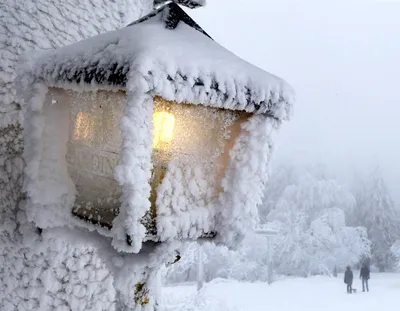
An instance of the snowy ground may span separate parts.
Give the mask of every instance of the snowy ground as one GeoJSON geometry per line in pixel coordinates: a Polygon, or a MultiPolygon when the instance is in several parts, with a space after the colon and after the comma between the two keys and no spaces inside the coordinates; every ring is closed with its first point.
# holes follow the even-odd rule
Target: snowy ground
{"type": "Polygon", "coordinates": [[[197,294],[195,285],[186,285],[163,288],[163,299],[162,306],[164,311],[276,311],[311,311],[315,310],[334,311],[360,310],[365,311],[390,310],[397,310],[400,292],[400,274],[372,274],[370,282],[370,293],[361,293],[361,282],[356,278],[354,286],[358,290],[357,294],[350,295],[346,294],[346,289],[341,276],[337,278],[319,277],[313,277],[305,279],[286,279],[275,282],[270,286],[264,283],[242,283],[234,281],[216,280],[208,284],[197,294]]]}

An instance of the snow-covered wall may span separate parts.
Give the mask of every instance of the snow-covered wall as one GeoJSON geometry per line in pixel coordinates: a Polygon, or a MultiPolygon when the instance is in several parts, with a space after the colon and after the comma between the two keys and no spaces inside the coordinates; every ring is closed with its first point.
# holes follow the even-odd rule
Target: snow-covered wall
{"type": "MultiPolygon", "coordinates": [[[[109,288],[112,277],[98,257],[95,248],[89,247],[74,246],[70,243],[47,235],[38,240],[39,236],[32,230],[31,240],[22,241],[17,224],[17,207],[21,198],[21,188],[23,183],[22,172],[24,165],[22,158],[22,144],[21,125],[22,121],[21,102],[16,96],[14,82],[19,61],[21,55],[32,50],[53,48],[66,45],[107,31],[120,28],[150,11],[153,2],[149,0],[2,0],[0,4],[0,245],[0,307],[2,311],[13,310],[114,310],[115,292],[109,288]],[[99,286],[82,285],[95,283],[99,286]]],[[[27,231],[33,228],[22,228],[27,231]]]]}

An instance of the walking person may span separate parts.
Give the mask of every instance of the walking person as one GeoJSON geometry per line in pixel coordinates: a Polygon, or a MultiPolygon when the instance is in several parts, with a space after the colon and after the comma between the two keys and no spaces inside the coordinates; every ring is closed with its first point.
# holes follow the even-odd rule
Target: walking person
{"type": "Polygon", "coordinates": [[[352,292],[353,274],[353,273],[350,266],[347,266],[347,268],[344,275],[344,282],[347,286],[347,293],[351,294],[352,292]]]}
{"type": "Polygon", "coordinates": [[[360,271],[360,278],[362,281],[362,291],[365,292],[365,288],[369,293],[369,288],[368,281],[370,278],[370,270],[367,264],[365,263],[363,263],[363,265],[360,271]]]}

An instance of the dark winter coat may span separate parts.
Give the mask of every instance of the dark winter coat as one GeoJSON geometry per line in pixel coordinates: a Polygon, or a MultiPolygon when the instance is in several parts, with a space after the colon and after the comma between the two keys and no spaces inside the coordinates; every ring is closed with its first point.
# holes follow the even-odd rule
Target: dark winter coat
{"type": "Polygon", "coordinates": [[[370,270],[368,266],[363,266],[360,271],[360,278],[367,279],[371,278],[370,277],[370,270]]]}
{"type": "Polygon", "coordinates": [[[352,285],[353,281],[353,272],[349,269],[347,269],[344,276],[344,283],[346,283],[348,285],[352,285]]]}

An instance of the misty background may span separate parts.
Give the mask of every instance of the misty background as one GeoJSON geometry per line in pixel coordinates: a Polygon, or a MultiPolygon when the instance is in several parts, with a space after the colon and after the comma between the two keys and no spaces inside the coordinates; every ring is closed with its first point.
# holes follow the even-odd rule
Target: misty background
{"type": "Polygon", "coordinates": [[[291,84],[296,92],[296,104],[291,122],[285,123],[276,139],[276,150],[273,167],[282,162],[298,166],[321,165],[345,182],[352,182],[355,175],[366,174],[379,167],[393,199],[399,202],[400,194],[397,190],[400,168],[400,125],[398,121],[400,98],[400,92],[398,88],[400,67],[400,41],[399,37],[400,21],[400,2],[393,0],[351,1],[241,0],[208,0],[205,8],[187,11],[216,41],[247,61],[283,78],[291,84]]]}

